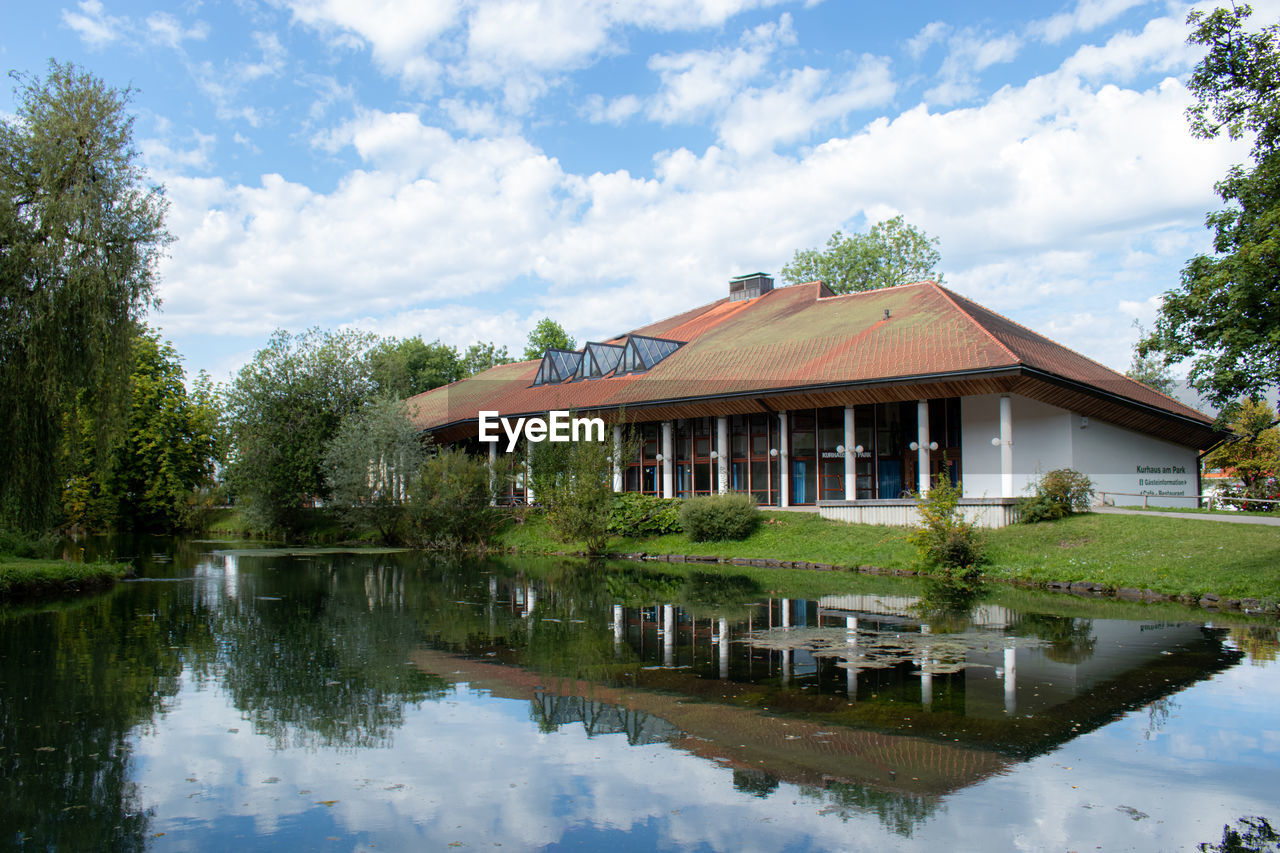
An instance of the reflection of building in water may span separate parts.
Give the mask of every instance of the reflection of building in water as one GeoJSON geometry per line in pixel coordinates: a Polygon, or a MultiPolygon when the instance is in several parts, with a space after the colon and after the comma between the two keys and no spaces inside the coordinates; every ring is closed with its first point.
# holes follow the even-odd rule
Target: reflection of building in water
{"type": "Polygon", "coordinates": [[[894,595],[832,596],[817,600],[732,598],[733,604],[690,604],[691,590],[705,589],[704,580],[689,584],[680,597],[665,595],[684,583],[668,574],[642,572],[617,584],[625,599],[579,597],[568,583],[535,582],[525,577],[500,578],[489,587],[491,637],[413,653],[419,668],[500,696],[525,701],[543,729],[579,723],[588,734],[624,733],[632,744],[662,741],[740,772],[743,789],[767,796],[775,779],[811,787],[832,810],[870,810],[904,833],[937,806],[938,796],[964,788],[1229,667],[1243,656],[1223,644],[1225,632],[1197,625],[1083,619],[1019,612],[986,603],[955,611],[917,597],[894,595]]]}
{"type": "MultiPolygon", "coordinates": [[[[1003,751],[1024,756],[1049,749],[1122,714],[1168,695],[1231,664],[1241,654],[1223,645],[1221,632],[1198,625],[1087,619],[1019,612],[982,602],[956,611],[917,596],[867,594],[824,597],[818,600],[766,599],[719,607],[658,601],[644,606],[606,603],[600,626],[612,655],[600,679],[623,679],[634,686],[677,691],[709,701],[771,709],[769,713],[819,715],[829,723],[917,733],[984,747],[997,742],[1003,751]]],[[[537,624],[555,623],[571,601],[551,587],[543,589],[537,624]]],[[[659,595],[672,578],[657,572],[628,579],[630,601],[649,592],[659,595]]],[[[529,580],[511,581],[508,599],[512,617],[522,618],[529,580]]]]}
{"type": "Polygon", "coordinates": [[[630,745],[641,745],[672,741],[681,735],[681,731],[665,720],[648,713],[616,705],[595,701],[579,696],[541,692],[532,701],[533,716],[543,730],[552,731],[561,726],[580,723],[588,735],[625,734],[630,745]]]}

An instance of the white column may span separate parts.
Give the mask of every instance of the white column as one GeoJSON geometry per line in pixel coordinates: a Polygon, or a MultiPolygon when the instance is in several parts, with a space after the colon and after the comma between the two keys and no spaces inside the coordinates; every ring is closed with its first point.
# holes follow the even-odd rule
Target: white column
{"type": "Polygon", "coordinates": [[[844,406],[844,500],[851,501],[856,498],[856,467],[854,406],[844,406]]]}
{"type": "Polygon", "coordinates": [[[1011,398],[1006,395],[1000,397],[999,407],[1000,417],[1000,439],[1001,493],[1002,497],[1010,498],[1014,497],[1013,479],[1013,447],[1011,398]]]}
{"type": "Polygon", "coordinates": [[[846,645],[851,648],[851,654],[847,661],[850,665],[846,670],[846,686],[848,698],[856,700],[857,692],[857,675],[859,670],[853,664],[856,659],[857,635],[857,617],[846,617],[846,628],[847,634],[846,645]]]}
{"type": "Polygon", "coordinates": [[[918,490],[922,496],[928,493],[931,487],[929,470],[930,466],[929,407],[927,400],[918,400],[917,407],[918,479],[919,483],[918,490]]]}
{"type": "Polygon", "coordinates": [[[523,468],[527,504],[533,504],[536,500],[532,483],[531,472],[531,467],[529,463],[529,448],[527,442],[519,451],[522,455],[520,459],[520,463],[523,468]]]}
{"type": "Polygon", "coordinates": [[[1005,709],[1007,713],[1012,714],[1016,712],[1016,648],[1005,648],[1004,653],[1004,685],[1005,709]]]}
{"type": "Polygon", "coordinates": [[[719,632],[718,638],[719,646],[719,677],[726,680],[729,676],[729,644],[727,619],[720,619],[718,628],[719,632]]]}
{"type": "Polygon", "coordinates": [[[716,418],[717,439],[716,444],[718,456],[717,461],[717,490],[719,494],[726,494],[729,490],[729,477],[731,453],[728,418],[722,416],[716,418]]]}
{"type": "Polygon", "coordinates": [[[663,657],[665,666],[670,667],[674,665],[674,648],[676,631],[674,605],[664,605],[663,611],[664,633],[663,640],[664,646],[663,657]]]}
{"type": "Polygon", "coordinates": [[[614,641],[615,645],[621,645],[624,639],[624,611],[622,605],[613,605],[613,627],[614,641]]]}
{"type": "Polygon", "coordinates": [[[623,492],[622,443],[622,427],[616,424],[613,428],[613,492],[623,492]]]}
{"type": "Polygon", "coordinates": [[[779,507],[790,507],[789,437],[788,413],[784,411],[778,413],[780,428],[779,434],[780,438],[778,459],[779,465],[779,507]]]}
{"type": "Polygon", "coordinates": [[[490,490],[491,494],[490,503],[491,506],[496,505],[496,482],[497,454],[497,441],[489,442],[488,451],[488,466],[490,482],[490,490]]]}
{"type": "MultiPolygon", "coordinates": [[[[921,674],[921,697],[922,707],[926,710],[931,710],[932,698],[932,673],[925,669],[921,674]]],[[[926,659],[921,661],[922,667],[928,666],[929,661],[926,659]]]]}
{"type": "Polygon", "coordinates": [[[674,458],[673,421],[664,421],[662,425],[662,495],[665,499],[674,497],[674,458]]]}
{"type": "Polygon", "coordinates": [[[781,613],[782,627],[786,628],[791,626],[790,599],[784,598],[781,601],[780,609],[781,613]]]}

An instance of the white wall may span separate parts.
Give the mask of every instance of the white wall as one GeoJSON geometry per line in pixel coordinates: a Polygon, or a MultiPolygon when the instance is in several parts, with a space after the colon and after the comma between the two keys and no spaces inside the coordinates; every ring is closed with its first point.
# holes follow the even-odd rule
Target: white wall
{"type": "MultiPolygon", "coordinates": [[[[1030,495],[1030,488],[1045,471],[1071,467],[1089,476],[1098,491],[1116,491],[1149,494],[1148,503],[1159,506],[1195,506],[1196,485],[1196,451],[1090,418],[1086,427],[1078,414],[1013,394],[1011,401],[1012,412],[1014,497],[1030,495]]],[[[999,394],[962,398],[962,475],[965,497],[1001,497],[1000,451],[990,440],[999,436],[999,394]]],[[[1141,497],[1118,498],[1121,505],[1141,503],[1141,497]]]]}
{"type": "MultiPolygon", "coordinates": [[[[1150,506],[1194,507],[1197,482],[1197,454],[1195,450],[1129,431],[1091,418],[1083,429],[1080,416],[1073,416],[1075,426],[1076,468],[1088,474],[1093,481],[1097,491],[1114,491],[1147,494],[1150,506]]],[[[1119,505],[1140,505],[1143,498],[1118,496],[1113,501],[1119,505]]]]}

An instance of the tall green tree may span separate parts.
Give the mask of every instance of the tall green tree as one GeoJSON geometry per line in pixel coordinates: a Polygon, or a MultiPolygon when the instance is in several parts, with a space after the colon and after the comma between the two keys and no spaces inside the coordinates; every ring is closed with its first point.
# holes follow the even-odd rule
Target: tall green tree
{"type": "Polygon", "coordinates": [[[78,469],[63,493],[68,520],[92,527],[169,533],[184,524],[195,488],[207,483],[213,473],[217,450],[217,412],[188,392],[179,355],[170,343],[161,341],[158,334],[142,328],[134,341],[128,418],[125,429],[111,442],[105,466],[94,464],[93,426],[82,419],[78,469]]]}
{"type": "Polygon", "coordinates": [[[229,468],[230,483],[253,523],[294,537],[305,527],[305,505],[331,496],[324,466],[324,452],[337,433],[344,417],[366,405],[375,392],[367,355],[375,340],[370,334],[356,331],[331,332],[314,329],[295,335],[279,330],[234,379],[227,396],[227,417],[233,446],[229,468]]]}
{"type": "Polygon", "coordinates": [[[65,476],[58,460],[71,410],[82,407],[97,428],[100,447],[121,423],[131,365],[130,348],[136,323],[154,298],[157,263],[170,237],[163,224],[166,205],[161,188],[150,185],[133,146],[128,90],[116,89],[73,65],[51,62],[45,78],[17,75],[15,115],[0,120],[0,430],[8,446],[0,458],[0,519],[32,530],[51,524],[65,476]]]}
{"type": "Polygon", "coordinates": [[[1246,28],[1251,8],[1243,5],[1189,13],[1188,23],[1193,29],[1188,42],[1209,48],[1187,84],[1197,101],[1187,112],[1192,134],[1202,138],[1214,138],[1224,133],[1231,139],[1253,137],[1252,166],[1234,165],[1215,188],[1227,206],[1206,216],[1206,225],[1213,233],[1213,253],[1194,256],[1183,269],[1180,287],[1167,293],[1153,333],[1140,343],[1141,355],[1159,351],[1167,362],[1191,359],[1190,382],[1220,406],[1239,396],[1258,397],[1267,385],[1280,381],[1280,26],[1272,24],[1253,31],[1246,28]]]}
{"type": "Polygon", "coordinates": [[[506,346],[499,347],[493,342],[477,342],[470,345],[462,356],[461,361],[463,376],[470,376],[484,371],[494,366],[511,363],[513,361],[506,346]]]}
{"type": "MultiPolygon", "coordinates": [[[[1153,353],[1143,354],[1140,350],[1136,344],[1130,367],[1126,371],[1126,376],[1144,384],[1153,389],[1165,394],[1171,394],[1174,386],[1174,379],[1168,366],[1161,357],[1153,353]]],[[[1134,324],[1140,336],[1146,336],[1142,327],[1136,320],[1134,324]]]]}
{"type": "Polygon", "coordinates": [[[526,347],[524,353],[524,360],[541,359],[547,349],[555,349],[572,350],[576,349],[576,341],[564,329],[560,324],[549,318],[543,318],[535,326],[528,336],[526,347]]]}
{"type": "Polygon", "coordinates": [[[873,290],[931,279],[941,282],[942,278],[935,268],[942,258],[937,249],[938,238],[929,236],[899,216],[874,224],[866,234],[843,235],[839,230],[828,239],[825,250],[813,249],[797,250],[791,262],[782,268],[781,277],[789,283],[795,284],[818,280],[823,281],[836,293],[873,290]]]}
{"type": "Polygon", "coordinates": [[[407,339],[385,338],[372,349],[369,356],[373,380],[380,394],[403,399],[458,380],[465,376],[461,357],[456,348],[442,343],[438,339],[427,344],[418,335],[407,339]]]}
{"type": "Polygon", "coordinates": [[[416,486],[419,469],[425,458],[425,446],[410,420],[404,401],[394,397],[383,397],[344,418],[335,436],[326,448],[325,467],[335,509],[347,524],[356,529],[376,528],[383,543],[396,543],[402,540],[409,492],[416,486]]]}
{"type": "MultiPolygon", "coordinates": [[[[1274,499],[1278,491],[1277,480],[1280,476],[1280,430],[1277,426],[1276,413],[1266,403],[1247,399],[1231,405],[1220,414],[1220,421],[1225,421],[1233,434],[1232,438],[1212,450],[1203,460],[1206,467],[1231,472],[1240,482],[1241,488],[1236,496],[1245,498],[1274,499]]],[[[1246,509],[1275,510],[1275,504],[1235,504],[1246,509]]]]}

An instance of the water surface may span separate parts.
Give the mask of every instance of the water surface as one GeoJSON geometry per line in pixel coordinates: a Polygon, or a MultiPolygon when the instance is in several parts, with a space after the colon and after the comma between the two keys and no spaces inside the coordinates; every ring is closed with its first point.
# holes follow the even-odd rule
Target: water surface
{"type": "Polygon", "coordinates": [[[792,590],[786,575],[565,561],[440,559],[418,554],[353,554],[231,550],[213,543],[163,542],[134,546],[144,579],[95,598],[0,613],[0,845],[22,849],[217,850],[555,849],[676,850],[1192,849],[1244,815],[1280,818],[1280,703],[1276,623],[1205,614],[1176,606],[1111,603],[998,589],[967,599],[912,580],[849,576],[807,576],[792,590]]]}

